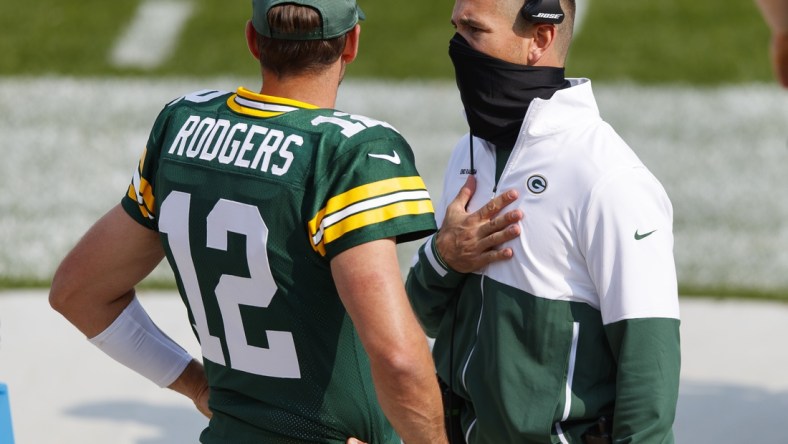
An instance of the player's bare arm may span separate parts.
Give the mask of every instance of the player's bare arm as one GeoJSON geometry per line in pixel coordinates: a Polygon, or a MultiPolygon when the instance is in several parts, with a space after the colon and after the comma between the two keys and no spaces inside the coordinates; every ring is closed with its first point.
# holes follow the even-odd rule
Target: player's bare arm
{"type": "MultiPolygon", "coordinates": [[[[94,224],[62,262],[55,274],[50,293],[50,304],[85,335],[92,340],[100,336],[135,304],[134,286],[152,271],[165,255],[157,232],[148,229],[135,222],[118,204],[94,224]]],[[[207,404],[208,391],[206,378],[201,364],[192,358],[181,374],[170,384],[162,384],[190,398],[201,413],[210,416],[207,404]]],[[[164,361],[183,360],[187,354],[173,343],[170,349],[164,349],[164,361]]],[[[127,353],[125,357],[134,362],[136,356],[127,353]]],[[[143,368],[143,376],[151,375],[143,368]]]]}
{"type": "Polygon", "coordinates": [[[518,198],[517,190],[509,190],[495,197],[474,213],[468,213],[467,206],[476,189],[476,179],[471,175],[447,209],[440,231],[436,235],[436,245],[439,253],[446,264],[456,271],[463,273],[476,271],[493,262],[510,259],[514,252],[509,248],[497,248],[502,244],[519,236],[521,231],[520,227],[517,223],[523,218],[521,210],[514,210],[502,214],[503,209],[518,198]]]}
{"type": "Polygon", "coordinates": [[[343,252],[331,261],[331,268],[339,294],[359,334],[365,349],[370,358],[372,374],[379,401],[387,417],[404,442],[411,444],[424,443],[446,443],[443,420],[442,405],[435,375],[435,369],[425,337],[411,308],[404,290],[397,260],[395,243],[391,238],[363,244],[343,252]]]}
{"type": "Polygon", "coordinates": [[[84,334],[91,339],[106,329],[129,304],[134,296],[134,286],[152,271],[165,255],[158,234],[143,227],[128,216],[121,206],[117,205],[94,224],[62,262],[54,276],[50,293],[50,304],[84,334]]]}

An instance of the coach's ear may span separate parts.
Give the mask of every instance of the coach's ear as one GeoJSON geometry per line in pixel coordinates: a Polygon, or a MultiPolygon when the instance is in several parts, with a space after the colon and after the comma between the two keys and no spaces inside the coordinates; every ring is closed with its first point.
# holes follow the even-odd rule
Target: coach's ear
{"type": "Polygon", "coordinates": [[[253,57],[258,60],[260,59],[260,53],[257,42],[257,33],[253,25],[251,20],[246,22],[245,33],[248,48],[253,57]]]}
{"type": "Polygon", "coordinates": [[[537,66],[553,66],[554,62],[551,57],[546,57],[556,39],[557,33],[556,26],[552,24],[538,24],[533,27],[531,39],[524,40],[529,43],[526,52],[528,65],[537,66]]]}
{"type": "Polygon", "coordinates": [[[341,60],[346,64],[352,62],[356,57],[358,53],[360,31],[360,27],[357,23],[346,35],[347,37],[344,50],[341,56],[341,60]]]}

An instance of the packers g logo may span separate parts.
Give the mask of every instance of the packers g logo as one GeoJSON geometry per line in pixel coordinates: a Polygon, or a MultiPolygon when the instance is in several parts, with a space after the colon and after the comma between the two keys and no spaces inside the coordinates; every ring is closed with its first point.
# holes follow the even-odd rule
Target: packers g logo
{"type": "Polygon", "coordinates": [[[547,186],[547,181],[543,176],[539,175],[533,175],[528,178],[527,183],[527,187],[530,192],[537,195],[542,193],[546,190],[547,186]]]}

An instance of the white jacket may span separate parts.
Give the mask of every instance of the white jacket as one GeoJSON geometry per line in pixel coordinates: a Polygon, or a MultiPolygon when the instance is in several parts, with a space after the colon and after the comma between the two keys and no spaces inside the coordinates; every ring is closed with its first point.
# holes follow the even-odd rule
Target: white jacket
{"type": "MultiPolygon", "coordinates": [[[[530,105],[512,153],[496,185],[495,149],[482,139],[474,138],[474,165],[478,187],[467,208],[473,213],[497,193],[516,188],[520,197],[505,210],[519,208],[524,215],[520,237],[504,245],[514,250],[513,260],[497,262],[473,274],[461,275],[443,266],[430,240],[421,248],[408,280],[408,291],[415,310],[429,335],[436,336],[434,352],[440,376],[470,403],[462,416],[469,443],[518,442],[579,442],[579,436],[601,416],[613,417],[616,442],[672,442],[672,428],[678,391],[680,359],[677,284],[673,254],[672,207],[663,187],[599,114],[588,79],[571,79],[571,87],[556,92],[550,100],[534,99],[530,105]],[[451,334],[455,310],[458,322],[451,334]]],[[[443,195],[435,213],[440,227],[446,208],[466,180],[470,166],[469,135],[456,146],[446,170],[443,195]]]]}

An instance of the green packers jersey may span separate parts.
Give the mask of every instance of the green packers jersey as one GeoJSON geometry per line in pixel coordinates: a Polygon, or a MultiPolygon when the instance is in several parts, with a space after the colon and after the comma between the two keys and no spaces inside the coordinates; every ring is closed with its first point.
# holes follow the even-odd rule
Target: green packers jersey
{"type": "Polygon", "coordinates": [[[386,238],[410,241],[435,231],[432,203],[415,167],[411,148],[395,129],[383,122],[290,100],[256,94],[242,88],[235,93],[202,90],[169,103],[159,115],[122,205],[137,222],[159,232],[201,349],[211,390],[212,421],[200,437],[204,443],[251,443],[344,442],[351,435],[371,443],[400,443],[377,403],[367,357],[351,321],[338,296],[330,270],[330,260],[339,253],[366,242],[386,238]]]}

